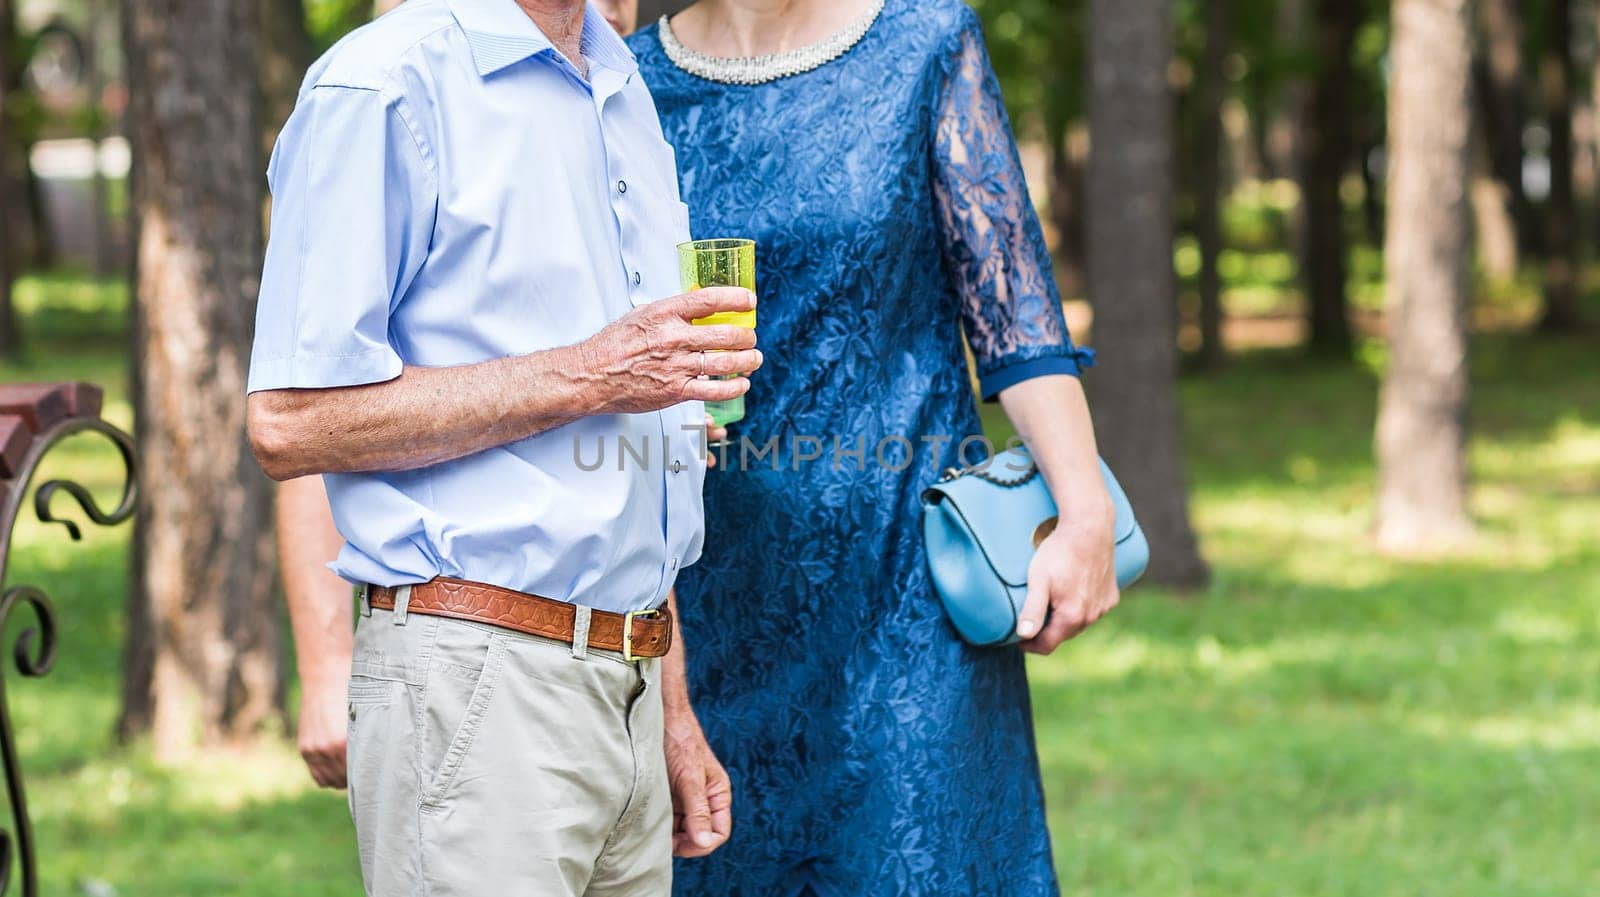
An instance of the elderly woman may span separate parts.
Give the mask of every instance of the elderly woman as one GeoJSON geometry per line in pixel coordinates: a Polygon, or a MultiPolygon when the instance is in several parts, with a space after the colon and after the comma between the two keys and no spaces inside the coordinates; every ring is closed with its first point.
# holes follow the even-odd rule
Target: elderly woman
{"type": "MultiPolygon", "coordinates": [[[[708,858],[680,862],[675,889],[679,894],[762,897],[875,895],[1043,895],[1057,893],[1022,657],[1016,649],[970,648],[949,627],[930,584],[918,526],[920,493],[943,469],[958,465],[961,440],[980,431],[961,335],[975,354],[983,397],[999,400],[1030,448],[1062,510],[1062,525],[1042,543],[1030,570],[1031,596],[1019,627],[1026,648],[1047,653],[1115,605],[1110,502],[1100,478],[1090,417],[1077,375],[1090,356],[1070,341],[1048,258],[977,20],[959,0],[703,0],[630,39],[673,145],[696,237],[753,237],[759,246],[760,337],[768,362],[732,435],[761,450],[775,437],[773,456],[733,450],[706,485],[706,558],[679,580],[679,602],[688,653],[688,691],[710,744],[731,775],[733,839],[708,858]]],[[[668,683],[669,740],[698,738],[696,720],[668,683]]]]}

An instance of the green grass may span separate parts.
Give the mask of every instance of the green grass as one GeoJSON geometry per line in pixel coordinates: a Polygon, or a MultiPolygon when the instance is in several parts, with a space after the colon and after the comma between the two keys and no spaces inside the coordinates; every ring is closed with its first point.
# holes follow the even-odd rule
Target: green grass
{"type": "MultiPolygon", "coordinates": [[[[1056,656],[1030,662],[1058,865],[1068,894],[1236,897],[1247,895],[1551,897],[1600,893],[1600,867],[1592,843],[1600,822],[1600,436],[1600,381],[1595,344],[1494,334],[1478,339],[1474,357],[1473,503],[1483,535],[1471,555],[1446,563],[1396,563],[1375,558],[1368,539],[1374,478],[1369,447],[1377,384],[1365,367],[1313,364],[1286,352],[1246,355],[1221,374],[1182,387],[1196,517],[1216,581],[1205,593],[1185,597],[1140,587],[1115,614],[1056,656]]],[[[141,748],[117,749],[109,735],[116,707],[128,530],[92,531],[81,546],[29,522],[21,526],[11,580],[47,586],[62,614],[61,655],[55,672],[39,682],[7,676],[30,785],[47,895],[77,894],[86,880],[111,883],[120,895],[349,895],[360,890],[343,797],[311,790],[287,741],[209,756],[178,770],[157,767],[141,748]]],[[[121,347],[99,336],[120,329],[121,298],[104,297],[79,316],[45,318],[25,363],[0,368],[0,379],[86,377],[111,386],[113,419],[129,422],[121,347]]],[[[89,444],[65,447],[55,462],[108,490],[116,486],[113,454],[89,444]]]]}
{"type": "Polygon", "coordinates": [[[1380,561],[1369,548],[1373,475],[1369,447],[1376,383],[1358,371],[1269,355],[1246,359],[1218,378],[1185,383],[1183,391],[1198,526],[1217,577],[1212,589],[1186,600],[1143,588],[1070,651],[1032,663],[1037,713],[1058,861],[1069,893],[1115,895],[1581,895],[1600,891],[1600,866],[1591,844],[1600,816],[1600,547],[1600,390],[1595,345],[1492,336],[1479,340],[1472,457],[1481,540],[1471,556],[1446,563],[1408,564],[1380,561]]]}
{"type": "Polygon", "coordinates": [[[60,343],[70,338],[80,344],[85,340],[120,340],[125,330],[128,300],[127,291],[121,283],[101,281],[83,273],[64,271],[25,277],[17,282],[14,292],[15,307],[22,318],[25,336],[30,338],[35,332],[60,343]]]}

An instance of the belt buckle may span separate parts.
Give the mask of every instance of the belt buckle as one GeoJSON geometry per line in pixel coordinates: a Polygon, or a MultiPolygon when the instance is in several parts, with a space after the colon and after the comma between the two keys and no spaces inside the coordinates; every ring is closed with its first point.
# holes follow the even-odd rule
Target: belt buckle
{"type": "Polygon", "coordinates": [[[634,620],[640,618],[651,619],[660,615],[660,609],[650,609],[642,611],[629,611],[624,614],[622,637],[622,653],[624,661],[631,662],[646,659],[633,655],[632,629],[634,620]]]}

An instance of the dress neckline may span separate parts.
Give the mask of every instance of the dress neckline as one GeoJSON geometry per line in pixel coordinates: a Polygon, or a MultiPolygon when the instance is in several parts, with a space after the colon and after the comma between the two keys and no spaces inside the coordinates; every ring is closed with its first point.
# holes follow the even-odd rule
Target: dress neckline
{"type": "Polygon", "coordinates": [[[670,26],[669,17],[663,15],[658,22],[658,37],[663,50],[673,64],[687,73],[706,80],[732,85],[753,86],[812,71],[845,55],[863,39],[880,17],[886,0],[874,0],[862,15],[838,32],[813,44],[781,53],[740,57],[713,56],[688,48],[680,42],[670,26]]]}

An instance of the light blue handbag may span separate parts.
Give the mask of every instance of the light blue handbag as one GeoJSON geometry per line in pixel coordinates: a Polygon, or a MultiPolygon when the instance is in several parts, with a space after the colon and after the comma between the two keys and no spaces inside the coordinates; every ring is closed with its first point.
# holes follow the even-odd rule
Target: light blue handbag
{"type": "MultiPolygon", "coordinates": [[[[1026,599],[1028,566],[1039,543],[1055,529],[1059,513],[1044,480],[1025,447],[996,454],[987,465],[948,472],[923,494],[923,523],[925,543],[933,583],[955,628],[966,641],[979,646],[1015,644],[1017,619],[1026,599]]],[[[1125,589],[1143,575],[1149,560],[1149,546],[1118,481],[1102,459],[1101,472],[1115,507],[1115,561],[1118,586],[1125,589]]]]}

